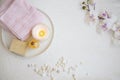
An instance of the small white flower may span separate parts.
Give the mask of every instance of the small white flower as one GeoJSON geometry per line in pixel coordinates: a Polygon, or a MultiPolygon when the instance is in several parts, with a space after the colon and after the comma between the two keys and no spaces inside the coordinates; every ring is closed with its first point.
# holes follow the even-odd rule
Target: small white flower
{"type": "Polygon", "coordinates": [[[95,3],[94,0],[88,0],[88,2],[91,6],[92,5],[95,3]]]}
{"type": "Polygon", "coordinates": [[[113,31],[117,31],[120,27],[120,22],[115,22],[112,28],[113,31]]]}
{"type": "Polygon", "coordinates": [[[120,39],[120,26],[114,33],[114,38],[118,39],[119,41],[120,39]]]}

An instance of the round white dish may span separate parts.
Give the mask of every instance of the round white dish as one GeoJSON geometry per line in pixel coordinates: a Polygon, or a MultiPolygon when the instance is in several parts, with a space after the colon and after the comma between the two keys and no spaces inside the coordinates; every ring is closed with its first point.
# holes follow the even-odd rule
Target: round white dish
{"type": "MultiPolygon", "coordinates": [[[[31,57],[36,56],[42,53],[47,50],[51,43],[53,38],[54,31],[53,24],[50,18],[47,14],[40,10],[39,10],[41,13],[43,19],[42,22],[43,23],[47,25],[50,31],[49,38],[47,40],[40,42],[40,47],[35,49],[32,49],[28,48],[25,54],[25,57],[31,57]]],[[[9,49],[12,39],[15,38],[12,34],[8,32],[3,29],[2,29],[1,33],[2,31],[1,35],[2,33],[2,42],[4,47],[11,53],[12,53],[14,52],[10,52],[9,49]]]]}

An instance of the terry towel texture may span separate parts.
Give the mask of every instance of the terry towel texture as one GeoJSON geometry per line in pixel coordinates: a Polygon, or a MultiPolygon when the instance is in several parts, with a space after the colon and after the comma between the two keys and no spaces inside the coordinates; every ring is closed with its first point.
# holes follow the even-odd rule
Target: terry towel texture
{"type": "Polygon", "coordinates": [[[29,37],[31,33],[31,29],[36,25],[40,23],[42,19],[41,13],[34,7],[32,6],[27,2],[25,1],[27,0],[7,0],[1,5],[0,10],[0,23],[4,29],[5,29],[10,32],[14,35],[19,39],[21,40],[25,40],[29,37]]]}

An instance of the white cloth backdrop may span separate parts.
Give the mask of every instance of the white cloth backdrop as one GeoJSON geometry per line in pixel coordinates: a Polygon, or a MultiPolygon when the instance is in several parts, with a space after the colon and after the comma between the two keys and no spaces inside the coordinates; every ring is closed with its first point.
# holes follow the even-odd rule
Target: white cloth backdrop
{"type": "MultiPolygon", "coordinates": [[[[27,67],[27,64],[32,63],[34,63],[38,65],[41,65],[45,63],[53,64],[62,56],[70,62],[70,64],[76,64],[80,62],[84,62],[83,63],[80,68],[79,75],[79,79],[82,80],[120,80],[120,47],[112,45],[111,42],[110,37],[107,35],[101,34],[97,34],[95,30],[95,26],[89,26],[85,24],[83,20],[84,14],[81,12],[80,7],[80,2],[83,0],[27,0],[31,3],[38,8],[42,10],[48,14],[51,18],[54,24],[55,32],[54,39],[51,45],[47,51],[43,54],[33,58],[26,58],[17,56],[8,52],[2,45],[2,43],[0,43],[0,80],[41,80],[39,76],[31,69],[27,67]],[[84,75],[88,72],[88,76],[84,75]]],[[[109,9],[109,10],[120,18],[120,0],[96,0],[98,9],[102,10],[103,9],[109,9]]],[[[56,79],[59,80],[67,80],[66,77],[62,78],[63,77],[56,79]]]]}

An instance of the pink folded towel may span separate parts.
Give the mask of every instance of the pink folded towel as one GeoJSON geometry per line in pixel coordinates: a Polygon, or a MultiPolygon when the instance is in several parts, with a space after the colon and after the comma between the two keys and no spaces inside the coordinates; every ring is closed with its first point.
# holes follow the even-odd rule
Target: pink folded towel
{"type": "Polygon", "coordinates": [[[26,2],[26,0],[6,0],[3,4],[0,9],[0,22],[4,28],[5,29],[7,29],[9,31],[19,39],[21,40],[25,40],[30,36],[32,28],[36,25],[40,23],[42,19],[41,13],[35,8],[26,2]]]}

